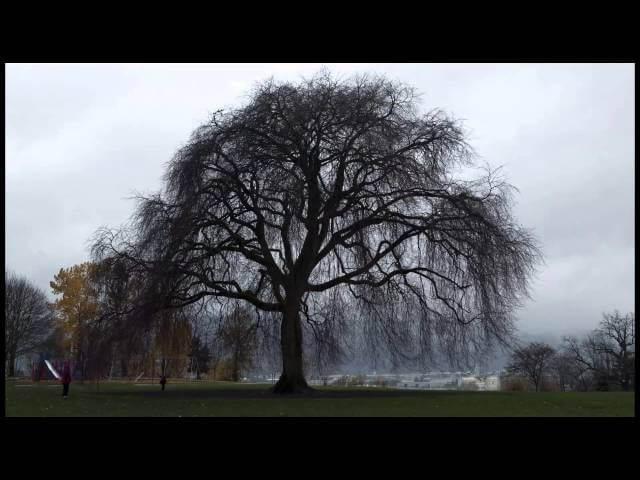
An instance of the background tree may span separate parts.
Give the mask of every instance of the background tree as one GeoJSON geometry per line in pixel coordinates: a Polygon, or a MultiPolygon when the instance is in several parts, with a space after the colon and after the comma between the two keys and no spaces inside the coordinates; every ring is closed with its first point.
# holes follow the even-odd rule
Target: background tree
{"type": "Polygon", "coordinates": [[[625,391],[629,391],[632,385],[632,381],[635,376],[635,316],[633,312],[623,316],[617,310],[610,314],[604,312],[603,317],[596,332],[598,340],[598,350],[613,359],[613,373],[614,381],[625,391]]]}
{"type": "Polygon", "coordinates": [[[312,320],[305,322],[303,330],[304,346],[307,368],[315,378],[323,379],[340,364],[348,360],[353,360],[356,355],[356,344],[353,333],[344,320],[349,317],[349,305],[340,302],[340,297],[336,297],[327,299],[322,308],[316,310],[312,320]]]}
{"type": "Polygon", "coordinates": [[[573,362],[581,367],[581,371],[591,373],[596,388],[607,390],[613,385],[617,385],[623,390],[628,391],[634,386],[635,372],[635,317],[633,313],[622,316],[618,311],[610,314],[605,313],[599,327],[593,331],[581,341],[574,337],[564,337],[563,342],[563,349],[571,358],[573,362]]]}
{"type": "Polygon", "coordinates": [[[214,336],[208,340],[207,345],[208,345],[209,359],[208,363],[211,374],[210,376],[214,381],[218,379],[219,368],[224,358],[224,350],[222,344],[222,342],[218,336],[214,336]]]}
{"type": "Polygon", "coordinates": [[[196,335],[192,336],[191,349],[188,356],[193,359],[193,363],[190,365],[189,370],[191,373],[195,372],[199,381],[201,373],[207,373],[209,369],[209,362],[211,357],[208,344],[196,335]]]}
{"type": "Polygon", "coordinates": [[[87,330],[87,344],[85,362],[85,372],[84,374],[87,378],[95,380],[97,388],[99,392],[99,381],[108,375],[113,358],[113,345],[111,341],[110,326],[103,317],[98,317],[89,324],[87,330]]]}
{"type": "Polygon", "coordinates": [[[140,288],[140,277],[126,260],[121,258],[104,258],[100,262],[83,264],[71,268],[56,277],[55,291],[64,294],[58,302],[58,308],[63,314],[63,328],[67,329],[69,342],[77,353],[77,360],[81,364],[83,379],[88,373],[92,378],[99,379],[114,372],[114,363],[118,363],[120,376],[129,376],[130,363],[136,372],[144,368],[142,364],[152,342],[151,321],[145,316],[133,315],[132,302],[140,288]]]}
{"type": "Polygon", "coordinates": [[[579,365],[577,365],[572,356],[562,351],[560,351],[552,358],[549,366],[551,375],[553,376],[560,390],[560,391],[573,390],[577,390],[581,389],[580,383],[582,371],[579,365]]]}
{"type": "Polygon", "coordinates": [[[43,358],[59,359],[63,358],[69,352],[65,348],[65,333],[60,324],[52,314],[52,327],[50,332],[42,343],[38,346],[37,351],[45,357],[43,358]]]}
{"type": "Polygon", "coordinates": [[[73,354],[76,366],[80,370],[81,380],[87,376],[87,356],[89,348],[89,323],[96,318],[98,306],[97,292],[94,285],[91,281],[91,277],[96,267],[94,263],[86,262],[66,269],[62,268],[50,283],[50,287],[55,295],[62,295],[54,302],[63,329],[66,333],[66,341],[67,351],[73,354]]]}
{"type": "Polygon", "coordinates": [[[459,124],[439,110],[419,114],[414,89],[378,76],[359,76],[339,81],[324,72],[298,84],[268,81],[256,87],[246,105],[228,112],[216,112],[208,123],[197,129],[169,166],[161,194],[141,199],[131,228],[119,231],[99,230],[92,253],[99,259],[105,256],[124,257],[147,272],[148,286],[144,304],[167,308],[187,305],[208,296],[247,302],[279,321],[282,371],[275,393],[303,392],[308,389],[303,370],[303,323],[322,322],[317,313],[337,298],[350,307],[349,321],[367,325],[362,329],[391,355],[406,357],[428,355],[438,346],[454,357],[485,349],[488,344],[508,342],[513,331],[512,311],[527,292],[528,280],[540,255],[531,236],[511,216],[511,187],[491,172],[475,180],[461,180],[460,167],[473,167],[473,155],[459,124]]]}
{"type": "Polygon", "coordinates": [[[549,375],[552,365],[552,361],[556,352],[550,345],[540,342],[533,342],[525,346],[514,349],[511,360],[506,369],[509,373],[522,375],[533,383],[536,393],[543,385],[545,376],[549,375]]]}
{"type": "Polygon", "coordinates": [[[280,331],[278,322],[271,319],[258,322],[256,351],[255,356],[259,360],[254,367],[254,371],[266,376],[270,379],[275,379],[282,369],[282,362],[280,340],[280,331]]]}
{"type": "Polygon", "coordinates": [[[119,374],[124,377],[128,376],[129,364],[131,357],[140,346],[140,336],[131,329],[125,317],[130,306],[131,295],[129,291],[134,288],[132,284],[131,272],[122,260],[110,258],[106,258],[94,265],[87,279],[90,283],[96,299],[96,309],[91,325],[94,354],[100,356],[100,361],[96,358],[96,366],[100,363],[100,369],[108,370],[111,376],[115,362],[119,362],[119,374]]]}
{"type": "Polygon", "coordinates": [[[5,271],[5,363],[9,377],[15,376],[17,360],[23,355],[32,352],[47,339],[54,327],[54,314],[45,294],[42,290],[33,285],[27,278],[5,271]]]}
{"type": "Polygon", "coordinates": [[[224,318],[219,335],[226,352],[231,366],[231,379],[238,382],[243,374],[254,365],[254,356],[256,349],[257,324],[253,319],[248,309],[238,305],[231,313],[224,318]]]}
{"type": "Polygon", "coordinates": [[[188,367],[188,356],[191,344],[191,330],[188,317],[182,312],[178,310],[167,310],[158,313],[158,319],[153,332],[153,347],[154,357],[160,361],[161,368],[159,373],[169,376],[180,376],[188,367]]]}
{"type": "Polygon", "coordinates": [[[597,344],[597,340],[591,331],[584,339],[580,340],[574,336],[564,336],[562,347],[566,355],[572,362],[576,366],[579,373],[579,384],[582,390],[590,390],[595,389],[598,382],[602,383],[609,375],[605,355],[598,351],[597,344]]]}
{"type": "Polygon", "coordinates": [[[189,360],[188,373],[196,373],[196,379],[200,380],[200,374],[209,372],[209,364],[211,357],[209,337],[215,335],[215,326],[214,317],[209,310],[207,303],[203,301],[189,306],[182,309],[182,313],[187,317],[191,336],[189,344],[189,350],[188,354],[189,360]]]}

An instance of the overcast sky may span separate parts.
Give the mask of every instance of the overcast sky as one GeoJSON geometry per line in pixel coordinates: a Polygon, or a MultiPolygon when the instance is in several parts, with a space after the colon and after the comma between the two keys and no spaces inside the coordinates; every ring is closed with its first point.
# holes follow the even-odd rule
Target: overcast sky
{"type": "MultiPolygon", "coordinates": [[[[526,333],[559,335],[590,330],[596,326],[604,310],[634,311],[635,236],[634,231],[634,64],[325,64],[331,71],[344,75],[360,72],[381,73],[414,86],[422,95],[422,109],[440,108],[463,120],[471,143],[483,162],[502,167],[507,180],[518,188],[516,215],[522,224],[533,229],[542,245],[546,261],[534,283],[533,297],[518,314],[520,330],[526,333]]],[[[135,204],[126,198],[137,192],[149,193],[159,188],[166,163],[189,136],[214,110],[240,105],[252,84],[270,77],[295,81],[319,71],[321,64],[7,64],[6,71],[6,268],[28,277],[51,296],[49,282],[58,269],[89,260],[88,239],[100,225],[115,227],[127,220],[135,204]]]]}

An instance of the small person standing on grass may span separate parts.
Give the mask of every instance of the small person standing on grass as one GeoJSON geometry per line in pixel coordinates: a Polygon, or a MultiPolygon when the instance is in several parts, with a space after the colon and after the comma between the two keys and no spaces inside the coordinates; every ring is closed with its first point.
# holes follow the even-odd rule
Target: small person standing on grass
{"type": "Polygon", "coordinates": [[[162,375],[160,381],[160,383],[162,387],[162,391],[166,390],[165,389],[165,385],[167,382],[166,376],[164,375],[162,375]]]}
{"type": "Polygon", "coordinates": [[[71,370],[69,361],[66,361],[64,367],[61,379],[61,381],[63,385],[63,398],[67,398],[68,396],[69,388],[71,381],[71,370]]]}

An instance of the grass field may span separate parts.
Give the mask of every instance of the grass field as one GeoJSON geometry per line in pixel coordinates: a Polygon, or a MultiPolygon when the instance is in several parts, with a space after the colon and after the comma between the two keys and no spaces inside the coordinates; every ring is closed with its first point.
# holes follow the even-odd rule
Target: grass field
{"type": "Polygon", "coordinates": [[[5,389],[5,416],[53,417],[57,416],[212,417],[354,416],[421,417],[509,416],[515,417],[536,416],[550,417],[567,416],[634,416],[634,393],[613,392],[523,393],[498,392],[414,391],[372,388],[334,387],[321,387],[312,395],[281,398],[268,392],[269,385],[236,384],[225,382],[202,384],[169,384],[163,393],[158,385],[139,386],[128,383],[102,383],[97,393],[95,384],[72,383],[68,399],[61,398],[62,387],[58,384],[36,384],[7,382],[5,389]]]}

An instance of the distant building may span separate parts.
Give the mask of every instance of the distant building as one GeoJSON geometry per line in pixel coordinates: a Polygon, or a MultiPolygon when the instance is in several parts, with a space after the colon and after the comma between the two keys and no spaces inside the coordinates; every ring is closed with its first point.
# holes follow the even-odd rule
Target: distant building
{"type": "Polygon", "coordinates": [[[500,388],[500,378],[496,375],[490,375],[488,376],[466,376],[460,377],[459,386],[460,389],[465,390],[492,391],[498,391],[500,388]]]}
{"type": "Polygon", "coordinates": [[[311,385],[322,385],[379,386],[385,386],[393,388],[419,390],[464,390],[487,391],[499,391],[501,383],[499,375],[489,372],[482,374],[475,375],[471,372],[428,372],[426,373],[384,374],[379,373],[375,374],[357,375],[341,374],[325,375],[320,378],[312,378],[307,382],[311,385]]]}

